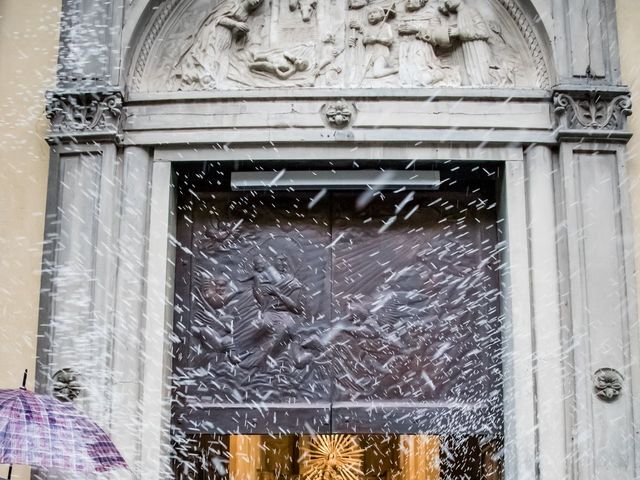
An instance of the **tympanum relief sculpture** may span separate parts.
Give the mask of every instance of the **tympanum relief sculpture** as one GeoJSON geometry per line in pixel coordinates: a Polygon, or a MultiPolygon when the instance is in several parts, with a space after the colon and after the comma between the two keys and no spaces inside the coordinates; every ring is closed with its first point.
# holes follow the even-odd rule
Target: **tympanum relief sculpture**
{"type": "Polygon", "coordinates": [[[209,1],[194,0],[172,21],[166,22],[166,31],[155,44],[144,71],[143,90],[206,90],[266,87],[424,87],[431,86],[520,87],[536,87],[536,67],[518,26],[498,0],[309,0],[224,0],[212,9],[209,1]]]}

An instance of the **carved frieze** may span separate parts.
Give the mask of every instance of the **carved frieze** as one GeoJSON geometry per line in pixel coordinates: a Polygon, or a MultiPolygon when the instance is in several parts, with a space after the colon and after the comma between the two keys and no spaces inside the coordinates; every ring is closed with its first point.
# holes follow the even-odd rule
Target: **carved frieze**
{"type": "Polygon", "coordinates": [[[123,96],[120,91],[112,90],[102,90],[90,92],[47,92],[46,114],[51,123],[50,140],[69,138],[78,138],[111,137],[117,140],[120,134],[123,117],[123,96]]]}
{"type": "Polygon", "coordinates": [[[159,10],[132,70],[134,89],[153,91],[180,90],[216,90],[269,87],[335,87],[339,88],[382,87],[470,86],[479,87],[547,87],[548,74],[541,49],[533,30],[517,5],[509,0],[484,0],[471,2],[466,0],[406,0],[402,2],[387,0],[339,0],[328,2],[313,0],[224,0],[214,7],[206,0],[194,0],[179,8],[169,1],[159,10]]]}

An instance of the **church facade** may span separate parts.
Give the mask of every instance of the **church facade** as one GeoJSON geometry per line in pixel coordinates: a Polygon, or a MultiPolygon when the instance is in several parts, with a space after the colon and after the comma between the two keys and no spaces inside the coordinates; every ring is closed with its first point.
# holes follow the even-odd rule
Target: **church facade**
{"type": "Polygon", "coordinates": [[[111,2],[63,1],[58,84],[47,93],[50,163],[38,338],[37,388],[74,400],[106,427],[132,466],[132,478],[337,478],[417,478],[548,479],[636,478],[638,467],[638,344],[632,216],[628,188],[630,92],[621,79],[615,2],[590,0],[317,0],[139,0],[111,2]]]}

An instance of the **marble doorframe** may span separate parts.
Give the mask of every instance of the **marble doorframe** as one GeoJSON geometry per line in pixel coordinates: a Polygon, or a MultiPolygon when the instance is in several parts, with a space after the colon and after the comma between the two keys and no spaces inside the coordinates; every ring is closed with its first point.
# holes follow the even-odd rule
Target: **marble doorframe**
{"type": "MultiPolygon", "coordinates": [[[[520,160],[504,161],[504,188],[501,194],[501,221],[504,225],[503,240],[508,244],[501,284],[504,299],[505,327],[504,341],[506,350],[504,358],[505,378],[505,407],[506,479],[535,478],[536,458],[540,456],[536,427],[544,424],[545,443],[543,448],[546,462],[556,470],[564,465],[564,437],[558,438],[559,432],[549,432],[559,417],[552,412],[536,419],[536,407],[534,403],[534,379],[532,337],[535,326],[531,305],[531,280],[528,272],[532,270],[527,219],[528,201],[524,154],[520,160]]],[[[147,304],[152,305],[172,291],[173,250],[176,246],[171,233],[175,227],[167,220],[173,217],[174,193],[169,181],[173,162],[165,159],[169,156],[181,156],[183,162],[194,157],[186,148],[180,151],[157,148],[154,154],[153,168],[152,209],[149,231],[154,232],[149,249],[149,259],[154,258],[155,270],[164,264],[164,275],[158,274],[147,292],[147,304]],[[170,242],[161,242],[163,232],[170,242]]],[[[158,422],[166,430],[170,422],[166,392],[167,377],[155,377],[147,389],[153,398],[144,403],[143,417],[155,419],[156,426],[149,441],[143,441],[142,459],[147,459],[143,471],[166,471],[169,466],[158,464],[157,459],[162,457],[168,445],[159,441],[158,422]]],[[[555,345],[550,341],[545,343],[545,356],[554,357],[546,361],[553,366],[543,373],[549,381],[562,388],[562,372],[558,356],[560,338],[559,311],[555,321],[547,315],[539,320],[546,322],[547,334],[555,339],[555,345]],[[553,329],[558,335],[553,336],[549,329],[553,329]]],[[[172,310],[168,307],[163,313],[157,306],[153,313],[147,315],[147,329],[154,332],[171,333],[172,310]]],[[[163,343],[158,336],[155,340],[154,356],[146,355],[147,361],[156,368],[156,373],[161,373],[157,366],[165,363],[164,374],[169,375],[171,369],[166,367],[170,347],[165,343],[165,349],[159,348],[163,343]]],[[[547,148],[540,147],[534,152],[528,152],[527,156],[540,163],[550,159],[547,148]]],[[[533,248],[537,248],[551,268],[556,264],[554,252],[536,244],[533,248]]],[[[550,177],[535,184],[536,194],[541,193],[552,184],[550,177]]],[[[543,237],[547,225],[534,226],[539,237],[543,237]]],[[[543,395],[552,396],[559,393],[549,388],[543,395]]],[[[465,161],[486,161],[486,158],[470,158],[465,161]]],[[[554,239],[544,238],[548,243],[554,239]]]]}
{"type": "MultiPolygon", "coordinates": [[[[49,391],[53,372],[64,367],[78,368],[90,380],[78,402],[97,417],[111,433],[133,467],[134,477],[171,478],[167,453],[169,446],[170,354],[176,239],[172,168],[178,162],[259,160],[279,165],[302,158],[316,165],[335,159],[503,162],[504,168],[500,226],[505,243],[502,291],[505,332],[505,463],[507,480],[595,478],[633,478],[638,439],[629,428],[640,407],[630,394],[638,380],[638,338],[630,238],[631,225],[624,178],[625,144],[629,137],[622,123],[615,128],[583,128],[564,104],[548,91],[525,91],[468,89],[431,92],[425,90],[383,91],[246,92],[194,94],[132,95],[123,103],[122,118],[110,118],[105,132],[52,132],[52,153],[39,350],[39,390],[49,391]],[[592,374],[602,368],[614,368],[625,376],[622,393],[616,402],[606,403],[594,396],[592,374]],[[323,106],[336,100],[351,103],[356,113],[353,126],[338,131],[323,122],[323,106]],[[585,199],[597,207],[597,221],[609,230],[605,249],[592,241],[599,232],[577,207],[585,199]],[[101,339],[89,367],[79,362],[88,344],[55,334],[64,325],[84,339],[101,339]],[[604,278],[611,281],[613,293],[591,301],[588,288],[604,278]],[[596,306],[599,312],[612,312],[606,320],[588,317],[596,306]],[[88,197],[84,188],[89,181],[101,186],[88,197]],[[577,351],[572,347],[576,332],[583,341],[577,351]],[[612,426],[596,420],[610,414],[612,426]],[[576,172],[580,172],[580,189],[575,188],[576,172]]],[[[613,98],[621,109],[622,89],[609,89],[597,98],[613,98]]],[[[568,92],[580,99],[591,91],[578,89],[568,92]]]]}

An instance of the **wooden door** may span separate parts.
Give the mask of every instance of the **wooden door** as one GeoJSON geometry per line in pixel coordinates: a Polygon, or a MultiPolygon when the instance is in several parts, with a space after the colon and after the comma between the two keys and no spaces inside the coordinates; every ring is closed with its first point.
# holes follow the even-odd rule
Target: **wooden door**
{"type": "Polygon", "coordinates": [[[498,267],[495,203],[483,190],[343,194],[322,192],[196,193],[182,199],[179,211],[179,244],[176,278],[174,429],[186,435],[192,434],[349,432],[354,433],[501,434],[502,420],[498,267]]]}

